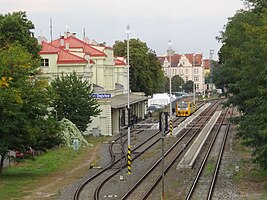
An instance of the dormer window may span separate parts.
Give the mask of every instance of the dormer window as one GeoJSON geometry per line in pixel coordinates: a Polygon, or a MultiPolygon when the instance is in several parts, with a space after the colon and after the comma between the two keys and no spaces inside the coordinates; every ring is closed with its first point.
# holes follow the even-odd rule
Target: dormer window
{"type": "Polygon", "coordinates": [[[41,66],[45,67],[49,67],[49,59],[47,58],[43,59],[41,59],[41,66]]]}

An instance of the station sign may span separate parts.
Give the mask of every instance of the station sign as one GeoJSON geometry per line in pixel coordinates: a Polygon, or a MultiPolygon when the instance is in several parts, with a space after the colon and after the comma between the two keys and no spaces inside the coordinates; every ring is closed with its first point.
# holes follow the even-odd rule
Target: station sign
{"type": "Polygon", "coordinates": [[[99,99],[104,98],[111,98],[112,97],[111,94],[92,94],[92,96],[99,99]]]}

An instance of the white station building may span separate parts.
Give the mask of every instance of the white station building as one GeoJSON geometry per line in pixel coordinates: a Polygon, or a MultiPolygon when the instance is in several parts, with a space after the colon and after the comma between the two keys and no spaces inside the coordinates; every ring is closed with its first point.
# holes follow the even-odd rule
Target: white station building
{"type": "MultiPolygon", "coordinates": [[[[95,97],[96,97],[102,111],[100,115],[94,118],[88,127],[86,133],[96,135],[110,135],[117,134],[128,125],[128,116],[127,107],[128,103],[127,76],[127,66],[124,58],[119,57],[115,58],[113,48],[90,43],[88,37],[81,40],[67,30],[63,36],[49,43],[41,40],[42,49],[39,53],[42,58],[41,69],[41,76],[46,78],[50,81],[59,75],[64,74],[69,74],[75,71],[77,75],[81,76],[92,84],[95,97]]],[[[148,97],[147,97],[142,93],[135,94],[130,92],[130,108],[134,117],[139,120],[144,119],[147,106],[148,97]]]]}

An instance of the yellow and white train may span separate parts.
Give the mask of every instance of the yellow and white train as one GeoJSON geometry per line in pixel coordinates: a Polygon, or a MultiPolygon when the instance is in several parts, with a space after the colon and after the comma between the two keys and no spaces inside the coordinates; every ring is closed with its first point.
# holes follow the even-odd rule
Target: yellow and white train
{"type": "Polygon", "coordinates": [[[190,116],[194,111],[195,113],[196,108],[195,104],[193,102],[187,101],[179,101],[181,102],[176,102],[176,115],[177,117],[181,116],[185,117],[190,116]]]}

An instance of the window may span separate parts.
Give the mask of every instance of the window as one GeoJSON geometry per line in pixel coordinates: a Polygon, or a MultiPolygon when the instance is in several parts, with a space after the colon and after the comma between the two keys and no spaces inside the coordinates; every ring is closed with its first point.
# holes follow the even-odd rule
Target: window
{"type": "Polygon", "coordinates": [[[199,82],[199,77],[194,76],[193,78],[194,82],[199,82]]]}
{"type": "Polygon", "coordinates": [[[185,69],[185,74],[188,74],[188,69],[185,69]]]}
{"type": "Polygon", "coordinates": [[[46,67],[50,66],[49,65],[49,59],[45,58],[46,59],[41,59],[41,66],[46,67]]]}
{"type": "Polygon", "coordinates": [[[185,81],[187,82],[188,81],[188,77],[185,77],[185,81]]]}
{"type": "Polygon", "coordinates": [[[199,69],[194,69],[194,74],[198,74],[199,73],[199,69]]]}

